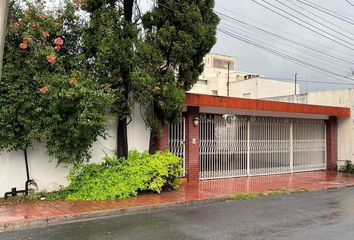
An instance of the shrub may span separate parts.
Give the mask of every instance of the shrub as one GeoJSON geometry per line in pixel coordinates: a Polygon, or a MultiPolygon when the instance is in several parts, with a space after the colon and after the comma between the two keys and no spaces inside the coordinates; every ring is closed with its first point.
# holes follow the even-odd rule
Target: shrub
{"type": "Polygon", "coordinates": [[[344,173],[348,173],[353,174],[354,172],[354,166],[351,161],[347,160],[344,165],[340,167],[339,171],[344,173]]]}
{"type": "Polygon", "coordinates": [[[158,152],[154,155],[150,155],[146,152],[142,153],[135,151],[131,151],[127,159],[118,159],[114,157],[106,157],[104,162],[100,164],[89,164],[83,163],[75,165],[68,177],[70,183],[68,189],[69,192],[68,199],[73,200],[103,200],[107,199],[126,198],[130,196],[135,196],[140,192],[147,191],[151,191],[159,193],[164,190],[178,189],[180,182],[179,176],[182,174],[181,159],[168,152],[158,152]]]}

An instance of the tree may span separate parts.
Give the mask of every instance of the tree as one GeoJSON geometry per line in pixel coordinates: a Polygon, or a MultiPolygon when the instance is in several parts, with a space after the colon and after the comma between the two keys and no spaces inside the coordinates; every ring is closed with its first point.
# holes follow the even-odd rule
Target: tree
{"type": "Polygon", "coordinates": [[[64,7],[55,12],[46,11],[43,4],[39,2],[32,4],[26,1],[26,6],[22,7],[18,2],[12,0],[9,21],[9,31],[6,39],[3,72],[3,76],[0,82],[0,143],[0,149],[16,150],[25,149],[31,146],[33,140],[46,140],[46,147],[50,155],[65,163],[79,162],[90,159],[90,148],[99,136],[105,136],[105,117],[112,98],[109,90],[104,89],[103,85],[98,84],[85,69],[85,64],[82,54],[81,34],[83,25],[76,13],[76,6],[69,1],[65,2],[64,7]]]}
{"type": "Polygon", "coordinates": [[[127,126],[130,116],[130,112],[131,72],[135,64],[135,55],[134,46],[138,39],[138,29],[132,21],[134,0],[128,0],[121,1],[115,0],[88,0],[83,2],[82,8],[90,14],[90,21],[84,35],[85,52],[89,60],[89,65],[97,81],[109,87],[115,94],[115,100],[112,110],[118,116],[117,137],[117,153],[118,157],[127,157],[128,153],[127,126]]]}
{"type": "Polygon", "coordinates": [[[144,41],[138,47],[138,53],[140,65],[136,70],[134,74],[133,84],[136,98],[146,109],[145,114],[147,122],[151,129],[150,152],[155,152],[155,140],[160,131],[161,125],[164,121],[176,121],[181,115],[186,91],[190,90],[203,70],[203,58],[209,52],[216,41],[216,29],[219,19],[213,11],[214,5],[214,0],[197,0],[187,1],[157,0],[156,5],[152,10],[144,14],[142,18],[144,32],[144,41]]]}

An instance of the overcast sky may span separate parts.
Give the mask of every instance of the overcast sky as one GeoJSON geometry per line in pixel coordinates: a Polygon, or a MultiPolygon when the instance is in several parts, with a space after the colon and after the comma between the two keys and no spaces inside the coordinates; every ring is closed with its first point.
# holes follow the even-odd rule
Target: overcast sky
{"type": "MultiPolygon", "coordinates": [[[[333,55],[335,58],[320,54],[281,39],[267,35],[261,31],[253,31],[243,28],[241,24],[224,17],[219,27],[235,34],[257,42],[288,55],[340,75],[347,75],[354,64],[354,7],[344,0],[307,0],[307,2],[314,3],[335,12],[334,15],[346,19],[349,23],[326,14],[300,3],[296,0],[279,0],[283,3],[315,19],[318,23],[312,21],[274,0],[264,0],[327,32],[316,29],[315,30],[330,38],[347,46],[343,46],[295,23],[257,4],[251,0],[216,0],[216,10],[236,19],[279,35],[328,55],[333,55]],[[311,15],[310,12],[318,16],[311,15]]],[[[218,32],[216,44],[212,50],[213,53],[220,53],[236,57],[236,70],[258,73],[270,77],[293,79],[296,72],[299,80],[319,81],[354,84],[354,80],[333,76],[312,70],[276,56],[256,47],[218,32]]],[[[335,85],[301,82],[301,92],[337,88],[343,88],[354,87],[354,85],[335,85]]],[[[267,6],[271,7],[261,0],[255,0],[267,6]]],[[[354,4],[354,0],[350,0],[354,4]]]]}

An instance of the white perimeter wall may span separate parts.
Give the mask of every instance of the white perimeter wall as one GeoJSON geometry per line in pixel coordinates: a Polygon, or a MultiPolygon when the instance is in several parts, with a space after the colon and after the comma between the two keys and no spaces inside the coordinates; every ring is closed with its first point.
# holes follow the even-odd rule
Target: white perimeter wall
{"type": "Polygon", "coordinates": [[[337,138],[338,144],[338,165],[341,166],[345,160],[354,160],[354,134],[353,115],[354,96],[353,89],[339,89],[341,90],[336,90],[316,92],[312,92],[308,93],[307,100],[308,104],[322,105],[342,107],[347,107],[351,109],[351,116],[348,118],[338,118],[338,134],[337,138]]]}
{"type": "MultiPolygon", "coordinates": [[[[69,171],[71,166],[65,166],[61,165],[57,166],[56,160],[52,159],[47,155],[44,143],[39,143],[35,142],[32,148],[28,150],[29,165],[30,177],[35,180],[39,187],[39,190],[45,190],[49,191],[57,189],[61,185],[67,185],[66,177],[69,171]]],[[[3,193],[10,191],[12,187],[17,187],[18,190],[23,190],[26,179],[25,162],[23,152],[19,151],[20,152],[2,152],[0,155],[0,198],[5,194],[3,193]]],[[[133,110],[132,118],[133,120],[128,126],[128,141],[129,149],[135,149],[139,151],[148,151],[150,131],[146,127],[144,122],[141,116],[139,107],[137,105],[133,110]]],[[[107,121],[107,132],[109,133],[109,137],[105,139],[100,138],[94,145],[92,149],[92,158],[89,162],[101,162],[103,157],[106,155],[113,155],[116,150],[116,139],[117,133],[116,120],[110,117],[107,121]]]]}

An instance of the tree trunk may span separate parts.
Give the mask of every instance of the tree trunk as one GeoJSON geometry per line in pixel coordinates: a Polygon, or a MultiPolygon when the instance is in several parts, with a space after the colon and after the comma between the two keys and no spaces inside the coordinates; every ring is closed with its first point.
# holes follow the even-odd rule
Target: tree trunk
{"type": "MultiPolygon", "coordinates": [[[[120,159],[120,157],[127,158],[128,154],[128,147],[127,126],[127,118],[125,117],[118,120],[117,133],[117,155],[120,159]]],[[[122,74],[122,79],[124,87],[124,95],[125,99],[128,103],[129,99],[130,85],[130,73],[131,69],[129,69],[129,67],[124,68],[122,74]]],[[[133,9],[134,4],[134,0],[124,0],[124,19],[129,23],[133,22],[132,21],[133,9]]]]}
{"type": "Polygon", "coordinates": [[[156,136],[151,132],[150,131],[149,147],[149,154],[153,154],[155,153],[157,149],[156,142],[156,136]]]}
{"type": "Polygon", "coordinates": [[[127,129],[127,118],[123,118],[118,120],[117,133],[117,157],[120,158],[127,158],[128,154],[128,148],[127,129]]]}

